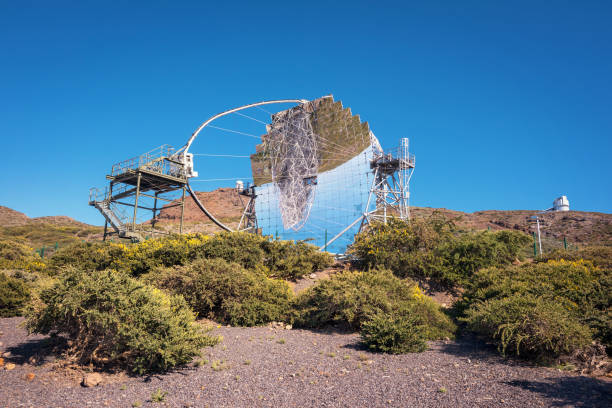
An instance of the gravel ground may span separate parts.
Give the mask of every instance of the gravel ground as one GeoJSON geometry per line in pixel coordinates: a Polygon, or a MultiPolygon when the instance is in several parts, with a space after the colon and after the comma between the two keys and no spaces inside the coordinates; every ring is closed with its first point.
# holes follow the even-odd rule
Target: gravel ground
{"type": "Polygon", "coordinates": [[[103,374],[103,382],[99,387],[86,388],[79,385],[81,372],[58,367],[58,362],[47,350],[44,336],[27,336],[25,330],[18,328],[21,318],[0,318],[0,350],[12,352],[5,362],[17,364],[13,370],[0,370],[0,407],[69,407],[106,406],[119,407],[144,406],[199,407],[430,407],[608,407],[612,406],[612,383],[607,380],[576,375],[556,370],[529,366],[513,360],[505,360],[496,354],[495,350],[473,338],[463,338],[456,341],[433,343],[427,352],[395,356],[369,353],[359,348],[359,335],[264,327],[252,328],[217,327],[213,333],[224,336],[221,345],[204,350],[204,364],[150,377],[130,377],[120,374],[103,374]],[[167,393],[164,402],[152,403],[151,396],[158,388],[167,393]],[[32,356],[43,361],[27,362],[32,356]],[[30,372],[36,376],[30,380],[26,377],[30,372]]]}

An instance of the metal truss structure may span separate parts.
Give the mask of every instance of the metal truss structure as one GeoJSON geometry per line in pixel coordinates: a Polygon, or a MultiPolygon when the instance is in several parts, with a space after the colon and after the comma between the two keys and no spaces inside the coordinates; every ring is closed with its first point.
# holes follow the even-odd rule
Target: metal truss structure
{"type": "Polygon", "coordinates": [[[415,167],[415,157],[408,151],[409,143],[408,138],[401,138],[400,147],[394,152],[387,153],[382,152],[375,155],[370,165],[374,174],[374,178],[366,208],[369,208],[370,201],[374,199],[376,204],[374,209],[365,213],[362,221],[361,228],[367,223],[371,223],[377,221],[386,223],[388,217],[395,217],[405,220],[410,218],[409,195],[409,182],[415,167]]]}

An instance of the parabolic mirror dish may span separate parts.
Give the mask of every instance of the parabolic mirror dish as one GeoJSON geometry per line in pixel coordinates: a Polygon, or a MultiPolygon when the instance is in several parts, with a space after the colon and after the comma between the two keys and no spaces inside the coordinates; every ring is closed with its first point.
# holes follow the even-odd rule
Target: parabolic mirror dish
{"type": "MultiPolygon", "coordinates": [[[[380,152],[380,145],[366,122],[362,123],[358,115],[352,115],[351,110],[329,96],[314,100],[272,115],[272,121],[251,159],[252,174],[256,189],[255,210],[258,224],[262,234],[290,240],[308,240],[319,247],[344,230],[367,211],[376,206],[372,201],[367,209],[369,193],[373,178],[370,163],[374,154],[380,152]]],[[[343,254],[361,225],[358,221],[326,249],[331,252],[343,254]]]]}

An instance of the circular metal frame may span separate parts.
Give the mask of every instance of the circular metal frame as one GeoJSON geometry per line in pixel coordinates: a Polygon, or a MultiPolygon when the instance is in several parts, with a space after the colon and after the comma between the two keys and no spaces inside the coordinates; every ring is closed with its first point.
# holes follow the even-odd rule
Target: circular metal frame
{"type": "MultiPolygon", "coordinates": [[[[251,104],[245,105],[225,111],[213,116],[201,124],[191,136],[185,145],[174,154],[182,154],[185,158],[189,149],[196,138],[203,129],[215,120],[227,115],[243,110],[264,105],[286,103],[292,103],[303,104],[309,101],[303,99],[287,99],[283,100],[278,100],[264,101],[251,104]]],[[[234,231],[213,216],[200,201],[187,181],[186,187],[190,195],[198,207],[219,227],[227,231],[234,231]]]]}

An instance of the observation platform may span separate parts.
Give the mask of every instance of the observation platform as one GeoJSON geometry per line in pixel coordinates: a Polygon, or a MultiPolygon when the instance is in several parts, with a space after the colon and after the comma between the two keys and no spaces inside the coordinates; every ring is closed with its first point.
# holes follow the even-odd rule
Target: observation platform
{"type": "Polygon", "coordinates": [[[163,145],[144,154],[118,163],[112,166],[111,173],[105,177],[113,183],[121,183],[127,185],[137,186],[140,174],[140,188],[142,191],[158,188],[174,188],[179,187],[187,183],[187,178],[183,168],[183,163],[173,158],[174,149],[167,145],[163,145]]]}
{"type": "Polygon", "coordinates": [[[158,210],[158,199],[169,203],[164,208],[181,206],[181,220],[178,232],[182,232],[183,222],[185,192],[188,178],[183,163],[177,159],[173,148],[167,145],[163,145],[142,155],[114,164],[106,178],[110,183],[103,193],[94,188],[90,190],[89,205],[95,206],[105,218],[105,239],[108,234],[108,228],[109,224],[120,237],[138,241],[142,240],[148,234],[163,233],[155,228],[156,217],[158,210]],[[138,209],[144,209],[152,212],[151,222],[137,222],[138,209]],[[163,195],[182,189],[182,195],[177,205],[173,199],[163,195]],[[131,216],[122,211],[123,206],[133,207],[133,212],[131,216]],[[143,197],[154,201],[152,206],[143,205],[143,197]]]}
{"type": "Polygon", "coordinates": [[[370,168],[376,169],[383,174],[393,174],[398,171],[402,170],[415,169],[415,158],[414,154],[408,154],[404,152],[403,153],[401,148],[380,154],[374,156],[370,164],[370,168]]]}

